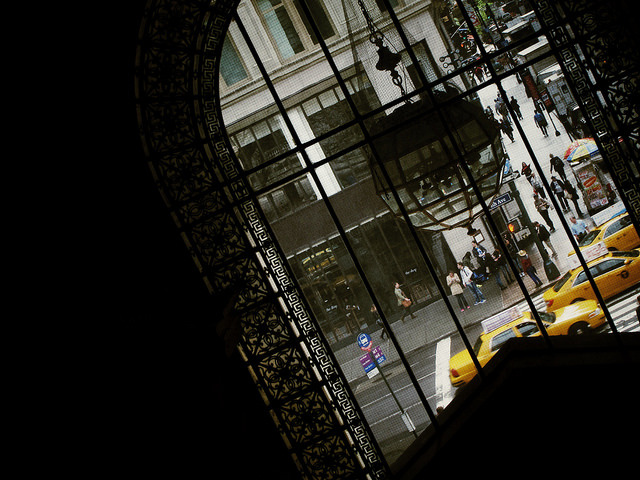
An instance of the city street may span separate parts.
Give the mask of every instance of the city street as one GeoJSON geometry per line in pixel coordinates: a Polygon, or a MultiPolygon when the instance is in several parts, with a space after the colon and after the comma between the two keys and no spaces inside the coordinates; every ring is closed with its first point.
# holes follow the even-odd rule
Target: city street
{"type": "MultiPolygon", "coordinates": [[[[536,125],[533,118],[535,106],[533,101],[526,96],[523,84],[519,84],[514,77],[510,77],[501,82],[509,99],[513,96],[519,103],[523,117],[520,121],[538,161],[540,165],[542,172],[537,171],[526,148],[525,142],[518,134],[514,127],[514,143],[503,133],[503,143],[511,161],[512,169],[520,171],[523,162],[530,164],[538,179],[543,174],[550,179],[551,173],[549,154],[557,155],[561,158],[572,140],[566,132],[557,118],[552,114],[552,120],[560,133],[559,137],[555,135],[553,127],[549,121],[549,134],[546,138],[536,125]]],[[[557,231],[551,233],[551,241],[558,252],[558,257],[553,259],[560,272],[565,272],[568,266],[566,262],[567,254],[572,248],[559,221],[559,215],[563,215],[568,220],[570,216],[576,214],[571,210],[565,214],[554,209],[550,212],[550,217],[557,231]]],[[[528,180],[522,175],[513,181],[520,193],[524,205],[532,221],[537,221],[544,225],[544,220],[534,207],[533,189],[528,180]]],[[[494,102],[498,94],[497,86],[489,86],[479,91],[480,102],[484,105],[494,107],[494,102]]],[[[576,180],[571,173],[569,167],[565,167],[567,177],[575,187],[576,180]]],[[[587,211],[582,196],[577,202],[583,212],[587,211]]],[[[588,216],[583,219],[588,226],[593,226],[592,220],[588,216]]],[[[544,112],[548,119],[550,113],[544,112]]],[[[547,199],[551,196],[547,192],[547,199]]],[[[574,206],[569,202],[571,209],[574,206]]]]}
{"type": "MultiPolygon", "coordinates": [[[[425,308],[417,311],[417,318],[413,320],[407,318],[406,323],[396,322],[391,325],[405,355],[428,344],[434,344],[440,339],[449,335],[456,330],[454,323],[443,301],[439,300],[425,308]]],[[[551,127],[549,136],[545,138],[535,124],[533,118],[534,105],[532,100],[527,97],[523,87],[513,76],[502,82],[508,98],[515,97],[521,106],[523,130],[529,135],[529,141],[543,172],[549,175],[549,153],[561,156],[571,140],[557,120],[554,120],[562,135],[555,137],[551,127]]],[[[487,302],[457,315],[464,328],[478,323],[482,320],[518,302],[523,298],[523,294],[517,282],[510,283],[504,291],[497,288],[496,281],[492,278],[481,287],[487,302]]],[[[564,230],[560,224],[559,215],[570,216],[572,212],[562,213],[555,209],[549,214],[556,228],[555,232],[551,233],[551,241],[559,255],[552,259],[561,274],[568,270],[567,255],[573,250],[564,230]]],[[[362,368],[352,348],[346,347],[335,352],[349,382],[361,376],[362,368]]],[[[516,135],[515,142],[511,143],[507,136],[502,137],[514,169],[519,170],[523,161],[533,165],[522,138],[516,135]]],[[[534,206],[532,187],[523,175],[513,181],[532,221],[544,222],[534,206]]],[[[530,249],[529,254],[544,284],[542,291],[549,285],[553,279],[546,279],[541,258],[536,249],[530,249]]],[[[498,91],[496,86],[488,86],[478,93],[483,106],[493,106],[498,91]]],[[[522,279],[529,293],[535,294],[533,281],[527,276],[522,279]]],[[[587,210],[581,197],[579,203],[583,212],[587,210]]],[[[589,227],[593,225],[589,217],[585,217],[584,221],[589,227]]],[[[464,294],[470,298],[470,291],[464,294]]]]}
{"type": "MultiPolygon", "coordinates": [[[[368,421],[389,462],[393,462],[414,439],[413,434],[408,431],[401,417],[398,407],[385,384],[379,375],[368,380],[362,370],[363,381],[357,382],[357,386],[352,387],[368,421]]],[[[455,396],[455,388],[451,386],[448,375],[449,357],[465,348],[458,334],[456,334],[440,339],[436,345],[431,344],[410,353],[407,358],[431,407],[435,411],[437,406],[446,406],[455,396]]],[[[382,369],[401,406],[408,414],[419,433],[427,427],[429,419],[400,362],[396,361],[387,365],[382,365],[382,369]]],[[[610,300],[607,304],[619,332],[640,332],[640,325],[635,312],[638,305],[636,298],[640,293],[640,288],[635,288],[610,300]]],[[[474,342],[481,332],[481,326],[477,324],[467,330],[470,341],[474,342]]],[[[537,310],[544,310],[544,302],[540,293],[533,298],[537,310]]],[[[526,302],[522,301],[518,304],[522,311],[529,310],[526,302]]],[[[380,342],[376,339],[375,343],[383,345],[383,351],[388,351],[388,342],[380,342]]],[[[599,335],[610,331],[608,324],[599,335]]],[[[429,306],[421,313],[428,315],[429,306]]]]}
{"type": "MultiPolygon", "coordinates": [[[[388,361],[381,367],[395,395],[392,395],[380,375],[368,379],[358,358],[363,355],[355,343],[336,352],[337,357],[373,431],[389,462],[393,462],[414,438],[414,434],[408,430],[397,403],[404,409],[419,434],[429,423],[429,419],[412,384],[396,352],[388,338],[381,340],[379,330],[372,335],[374,345],[380,345],[388,361]]],[[[393,331],[432,409],[449,404],[455,392],[449,381],[448,370],[450,356],[465,348],[443,300],[439,300],[415,311],[416,318],[392,323],[393,331]]],[[[514,129],[514,143],[504,134],[503,141],[514,170],[521,170],[522,161],[530,164],[537,176],[543,174],[550,178],[549,154],[561,156],[572,141],[555,116],[552,120],[561,135],[556,136],[554,127],[549,121],[549,135],[545,137],[535,124],[533,119],[534,109],[533,101],[526,96],[524,88],[513,76],[502,82],[508,98],[514,97],[519,101],[523,118],[521,122],[542,171],[537,171],[526,148],[524,141],[514,129]]],[[[481,288],[488,301],[457,315],[471,343],[475,342],[481,330],[480,321],[517,303],[523,311],[530,310],[516,281],[503,290],[499,289],[494,279],[490,278],[481,288]]],[[[608,301],[607,305],[619,331],[640,331],[635,311],[640,288],[636,288],[608,301]]],[[[568,270],[567,254],[573,250],[559,219],[562,214],[568,219],[572,211],[564,213],[554,209],[550,215],[556,229],[550,236],[557,253],[553,260],[561,274],[568,270]]],[[[545,278],[541,258],[537,251],[529,251],[532,260],[544,282],[543,288],[534,290],[534,283],[526,276],[523,281],[539,311],[546,310],[542,294],[554,280],[545,278]]],[[[532,221],[545,222],[534,207],[533,188],[523,175],[513,181],[532,221]]],[[[480,90],[479,96],[483,105],[493,107],[498,91],[494,85],[480,90]]],[[[567,167],[568,177],[575,186],[576,180],[567,167]]],[[[581,196],[579,203],[583,213],[587,211],[581,196]]],[[[584,220],[589,227],[594,224],[587,215],[584,220]]]]}

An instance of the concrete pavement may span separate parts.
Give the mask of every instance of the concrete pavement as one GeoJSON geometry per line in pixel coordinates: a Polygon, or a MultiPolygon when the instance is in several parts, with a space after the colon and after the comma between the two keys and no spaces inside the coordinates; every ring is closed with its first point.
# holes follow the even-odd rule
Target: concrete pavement
{"type": "MultiPolygon", "coordinates": [[[[450,336],[457,331],[453,320],[444,302],[440,300],[414,311],[416,319],[406,318],[404,323],[399,320],[390,325],[405,355],[430,345],[435,345],[440,339],[450,336]]],[[[519,102],[523,117],[520,121],[543,174],[550,176],[549,153],[561,156],[572,141],[555,116],[553,120],[561,135],[555,137],[553,125],[549,124],[549,134],[546,138],[535,124],[533,117],[534,107],[533,101],[527,97],[523,85],[518,83],[513,76],[501,82],[508,97],[515,97],[519,102]]],[[[521,301],[525,297],[517,282],[513,282],[504,290],[500,290],[493,277],[483,285],[482,290],[487,300],[484,304],[474,306],[460,313],[454,298],[449,296],[454,311],[463,328],[476,324],[484,319],[521,301]]],[[[573,249],[560,223],[559,214],[568,219],[572,212],[559,212],[555,208],[550,215],[556,229],[551,235],[551,241],[558,255],[552,258],[562,275],[567,269],[567,253],[573,249]]],[[[358,359],[364,354],[357,345],[354,337],[353,343],[334,352],[350,383],[367,378],[358,359]]],[[[508,137],[503,136],[504,145],[511,160],[514,170],[520,170],[523,160],[539,175],[520,135],[514,130],[515,142],[511,142],[508,137]]],[[[515,183],[531,219],[544,225],[544,220],[535,209],[533,198],[533,189],[524,176],[520,176],[515,183]]],[[[527,276],[522,279],[525,287],[531,295],[545,290],[553,282],[546,278],[541,257],[534,246],[528,251],[544,285],[539,289],[534,289],[533,281],[527,276]]],[[[381,340],[379,330],[372,335],[374,345],[381,345],[387,358],[387,369],[398,367],[399,355],[389,339],[381,340]]],[[[494,108],[494,101],[498,93],[497,86],[491,85],[478,92],[481,102],[494,108]]],[[[581,197],[579,203],[582,210],[587,212],[581,197]]],[[[467,301],[472,299],[470,292],[465,290],[467,301]]],[[[566,170],[571,181],[575,185],[575,178],[566,170]]],[[[585,221],[588,225],[591,219],[587,217],[585,221]]]]}

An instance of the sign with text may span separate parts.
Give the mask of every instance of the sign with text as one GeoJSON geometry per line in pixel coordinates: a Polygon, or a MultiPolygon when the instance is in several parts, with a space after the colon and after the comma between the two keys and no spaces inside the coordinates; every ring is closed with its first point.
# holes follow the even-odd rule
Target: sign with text
{"type": "Polygon", "coordinates": [[[366,333],[360,333],[357,338],[357,342],[359,346],[362,350],[369,351],[371,350],[371,337],[366,333]]]}
{"type": "Polygon", "coordinates": [[[507,192],[501,195],[500,195],[493,200],[489,207],[490,210],[493,210],[503,205],[512,201],[513,200],[509,192],[507,192]]]}
{"type": "Polygon", "coordinates": [[[372,352],[374,356],[376,361],[379,365],[386,361],[386,357],[383,353],[381,347],[382,346],[377,346],[373,348],[372,352]]]}
{"type": "Polygon", "coordinates": [[[360,357],[360,362],[365,372],[369,378],[371,378],[379,373],[379,371],[373,359],[369,353],[368,353],[360,357]]]}
{"type": "Polygon", "coordinates": [[[488,333],[521,317],[522,317],[522,313],[517,305],[510,308],[492,316],[482,321],[481,324],[483,328],[483,333],[488,333]]]}
{"type": "Polygon", "coordinates": [[[377,346],[372,349],[371,353],[367,353],[359,358],[361,364],[365,372],[369,378],[371,378],[379,373],[377,366],[386,361],[386,356],[384,355],[380,346],[377,346]]]}

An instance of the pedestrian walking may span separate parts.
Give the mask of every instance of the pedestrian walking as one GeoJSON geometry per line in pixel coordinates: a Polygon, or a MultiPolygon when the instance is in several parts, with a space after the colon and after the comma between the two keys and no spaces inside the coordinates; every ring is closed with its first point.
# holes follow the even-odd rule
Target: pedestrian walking
{"type": "Polygon", "coordinates": [[[475,74],[478,80],[478,83],[481,83],[484,79],[484,75],[482,66],[478,65],[474,70],[474,74],[475,74]]]}
{"type": "Polygon", "coordinates": [[[511,141],[513,143],[514,141],[513,128],[510,123],[506,122],[505,121],[503,116],[503,119],[498,121],[499,128],[504,132],[511,141]]]}
{"type": "Polygon", "coordinates": [[[502,291],[508,287],[504,283],[511,284],[514,280],[507,267],[506,259],[497,248],[492,254],[492,258],[494,263],[494,268],[493,269],[495,273],[496,282],[502,291]]]}
{"type": "Polygon", "coordinates": [[[506,124],[512,125],[511,124],[511,120],[509,115],[508,108],[505,102],[500,102],[500,107],[498,111],[504,120],[506,124]]]}
{"type": "Polygon", "coordinates": [[[370,311],[371,317],[375,322],[377,325],[381,327],[381,334],[379,338],[384,339],[385,334],[389,339],[389,334],[379,314],[375,305],[371,305],[370,311]]]}
{"type": "Polygon", "coordinates": [[[544,136],[547,137],[548,135],[547,127],[548,125],[546,118],[543,113],[537,110],[535,110],[534,116],[534,120],[536,124],[541,130],[544,136]]]}
{"type": "Polygon", "coordinates": [[[520,108],[520,106],[517,100],[514,96],[512,96],[510,101],[510,105],[512,109],[516,115],[518,119],[522,120],[523,118],[520,108]]]}
{"type": "Polygon", "coordinates": [[[517,255],[518,251],[517,247],[511,240],[508,233],[503,233],[503,239],[507,249],[507,253],[514,262],[521,276],[525,275],[522,270],[520,262],[517,255]]]}
{"type": "Polygon", "coordinates": [[[495,119],[494,113],[491,107],[489,105],[485,107],[484,112],[488,119],[489,118],[491,120],[495,119]]]}
{"type": "Polygon", "coordinates": [[[565,190],[564,194],[565,198],[571,200],[574,206],[575,212],[579,217],[583,217],[583,213],[580,208],[578,204],[578,192],[569,181],[564,183],[565,190]]]}
{"type": "Polygon", "coordinates": [[[544,219],[546,224],[549,226],[551,232],[555,232],[555,228],[549,216],[549,210],[550,204],[544,199],[543,199],[538,195],[534,193],[533,197],[534,199],[534,204],[536,209],[544,219]]]}
{"type": "Polygon", "coordinates": [[[525,250],[521,250],[517,253],[520,257],[523,270],[534,282],[536,287],[537,288],[541,287],[543,283],[542,282],[537,275],[537,270],[533,265],[528,255],[525,250]]]}
{"type": "Polygon", "coordinates": [[[403,291],[402,291],[398,282],[395,282],[394,286],[395,288],[394,292],[397,299],[398,306],[401,306],[403,309],[403,311],[401,319],[404,324],[404,317],[409,313],[411,318],[415,318],[411,308],[412,302],[403,291]]]}
{"type": "Polygon", "coordinates": [[[571,230],[578,243],[582,241],[586,234],[590,231],[583,220],[577,220],[575,216],[570,217],[571,226],[571,230]]]}
{"type": "Polygon", "coordinates": [[[523,161],[522,164],[521,172],[529,182],[531,185],[531,180],[533,173],[531,168],[530,165],[523,161]]]}
{"type": "Polygon", "coordinates": [[[563,182],[567,182],[566,174],[564,169],[565,167],[564,163],[557,155],[549,154],[550,160],[550,166],[551,174],[555,170],[562,179],[563,182]]]}
{"type": "Polygon", "coordinates": [[[461,263],[457,264],[460,274],[461,279],[463,285],[471,290],[475,301],[474,305],[485,303],[486,299],[476,284],[474,280],[474,274],[469,267],[465,266],[461,263]]]}
{"type": "Polygon", "coordinates": [[[553,175],[551,178],[552,180],[550,184],[551,189],[555,194],[564,212],[568,212],[569,210],[568,203],[565,197],[565,186],[563,182],[553,175]]]}
{"type": "Polygon", "coordinates": [[[463,289],[460,277],[454,271],[450,271],[447,277],[447,284],[449,287],[453,296],[456,298],[461,312],[464,312],[465,308],[467,309],[471,308],[464,295],[463,289]]]}
{"type": "Polygon", "coordinates": [[[531,172],[531,176],[530,176],[529,180],[534,190],[534,194],[538,194],[539,195],[546,200],[546,192],[542,184],[537,177],[534,172],[531,172]]]}
{"type": "Polygon", "coordinates": [[[535,221],[533,223],[537,235],[541,242],[543,243],[551,250],[552,254],[551,256],[557,256],[557,252],[552,244],[550,240],[550,234],[548,230],[542,225],[539,222],[535,221]]]}
{"type": "Polygon", "coordinates": [[[476,241],[472,241],[472,252],[474,256],[479,263],[482,274],[486,274],[489,273],[488,262],[487,250],[483,246],[479,245],[476,241]]]}

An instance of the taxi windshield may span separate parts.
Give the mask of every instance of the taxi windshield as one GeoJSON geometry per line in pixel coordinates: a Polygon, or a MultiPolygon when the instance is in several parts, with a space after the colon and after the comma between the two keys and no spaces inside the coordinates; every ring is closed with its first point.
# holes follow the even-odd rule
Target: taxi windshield
{"type": "Polygon", "coordinates": [[[583,247],[588,245],[591,244],[593,240],[597,237],[600,232],[601,231],[597,229],[591,231],[582,239],[578,245],[579,247],[583,247]]]}
{"type": "Polygon", "coordinates": [[[558,292],[571,276],[571,271],[569,271],[564,274],[562,278],[561,278],[554,284],[553,289],[556,292],[558,292]]]}

